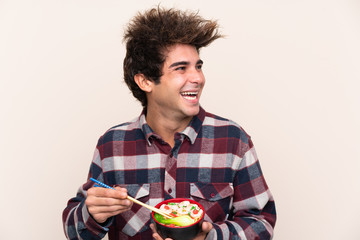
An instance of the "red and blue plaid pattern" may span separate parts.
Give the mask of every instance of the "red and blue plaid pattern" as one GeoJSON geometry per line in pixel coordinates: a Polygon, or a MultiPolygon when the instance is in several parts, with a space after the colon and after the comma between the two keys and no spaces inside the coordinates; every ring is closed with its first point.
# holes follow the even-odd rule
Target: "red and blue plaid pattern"
{"type": "MultiPolygon", "coordinates": [[[[144,112],[138,118],[130,122],[116,126],[108,130],[99,140],[90,169],[89,176],[97,179],[111,186],[116,186],[126,187],[129,195],[143,202],[153,206],[165,199],[178,197],[195,199],[205,207],[205,220],[213,223],[214,229],[208,234],[207,239],[271,239],[276,219],[276,214],[274,201],[263,176],[251,139],[240,126],[231,121],[206,112],[201,108],[199,113],[184,131],[175,135],[175,146],[172,148],[153,132],[146,122],[144,112]]],[[[78,191],[77,196],[69,200],[68,204],[63,213],[63,220],[65,233],[68,239],[101,239],[108,231],[109,239],[152,239],[152,234],[149,228],[150,220],[150,212],[145,208],[134,203],[132,209],[110,219],[103,225],[97,224],[89,214],[84,203],[87,189],[94,185],[89,179],[78,191]]]]}

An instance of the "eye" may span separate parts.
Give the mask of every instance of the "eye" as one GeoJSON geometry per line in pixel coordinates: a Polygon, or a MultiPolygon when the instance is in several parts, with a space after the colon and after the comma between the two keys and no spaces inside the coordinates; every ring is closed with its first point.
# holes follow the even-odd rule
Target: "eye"
{"type": "Polygon", "coordinates": [[[187,68],[185,66],[181,66],[174,69],[177,71],[183,71],[187,68]]]}
{"type": "Polygon", "coordinates": [[[196,65],[196,69],[201,70],[202,68],[202,64],[198,64],[200,65],[196,65]]]}

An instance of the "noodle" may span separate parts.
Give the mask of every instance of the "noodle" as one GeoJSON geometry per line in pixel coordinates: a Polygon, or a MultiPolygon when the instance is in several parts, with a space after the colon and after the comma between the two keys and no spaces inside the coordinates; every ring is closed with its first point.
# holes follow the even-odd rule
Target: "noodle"
{"type": "MultiPolygon", "coordinates": [[[[191,203],[188,201],[183,201],[179,203],[171,202],[170,202],[166,204],[162,204],[159,209],[173,216],[174,217],[178,217],[183,215],[187,215],[189,216],[196,222],[200,220],[203,214],[203,210],[196,204],[191,203]]],[[[165,225],[169,225],[164,223],[163,223],[165,225]]]]}

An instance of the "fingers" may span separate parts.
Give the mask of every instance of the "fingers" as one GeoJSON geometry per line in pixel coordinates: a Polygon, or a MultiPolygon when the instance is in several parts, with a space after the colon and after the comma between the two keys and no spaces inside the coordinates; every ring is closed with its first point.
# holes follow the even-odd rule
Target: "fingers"
{"type": "Polygon", "coordinates": [[[91,213],[89,210],[90,215],[93,217],[96,222],[101,224],[102,223],[106,222],[106,220],[113,216],[117,215],[125,211],[123,210],[119,210],[117,211],[106,213],[103,212],[99,213],[91,213]]]}
{"type": "Polygon", "coordinates": [[[153,232],[153,233],[152,237],[156,240],[163,240],[157,232],[154,224],[152,223],[151,222],[150,227],[153,232]]]}
{"type": "Polygon", "coordinates": [[[91,214],[106,213],[111,213],[119,211],[124,211],[130,209],[131,205],[131,204],[126,205],[124,204],[108,205],[104,206],[100,205],[90,204],[86,206],[88,206],[88,209],[91,214]]]}
{"type": "Polygon", "coordinates": [[[123,206],[129,206],[133,203],[130,200],[126,199],[122,199],[110,197],[97,196],[91,195],[89,196],[88,196],[85,203],[89,206],[95,205],[100,207],[101,206],[107,207],[120,205],[123,206]]]}
{"type": "Polygon", "coordinates": [[[105,222],[109,217],[114,216],[130,209],[132,205],[131,201],[127,199],[127,192],[125,188],[116,187],[115,190],[97,187],[88,189],[87,196],[85,203],[91,216],[98,222],[101,223],[105,222]]]}
{"type": "Polygon", "coordinates": [[[109,207],[111,208],[107,211],[112,211],[117,210],[110,207],[114,206],[123,206],[127,208],[128,207],[132,205],[132,202],[125,197],[127,197],[127,193],[126,189],[121,188],[117,188],[116,190],[101,188],[90,188],[87,193],[87,197],[85,202],[88,207],[88,208],[92,206],[103,207],[109,207]]]}
{"type": "Polygon", "coordinates": [[[115,190],[111,189],[104,188],[98,187],[89,188],[87,192],[88,196],[91,195],[99,197],[113,198],[122,199],[126,199],[127,195],[127,189],[125,188],[116,187],[115,190]]]}
{"type": "Polygon", "coordinates": [[[209,222],[204,221],[202,225],[202,231],[205,233],[211,232],[210,231],[213,227],[213,225],[209,222]]]}

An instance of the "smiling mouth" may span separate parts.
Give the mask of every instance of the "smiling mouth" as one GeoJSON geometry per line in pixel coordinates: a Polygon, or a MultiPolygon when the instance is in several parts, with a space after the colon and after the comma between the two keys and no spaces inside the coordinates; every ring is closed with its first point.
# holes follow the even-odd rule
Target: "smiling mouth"
{"type": "Polygon", "coordinates": [[[182,97],[188,100],[196,100],[197,98],[198,92],[181,92],[180,95],[181,93],[182,97]]]}

